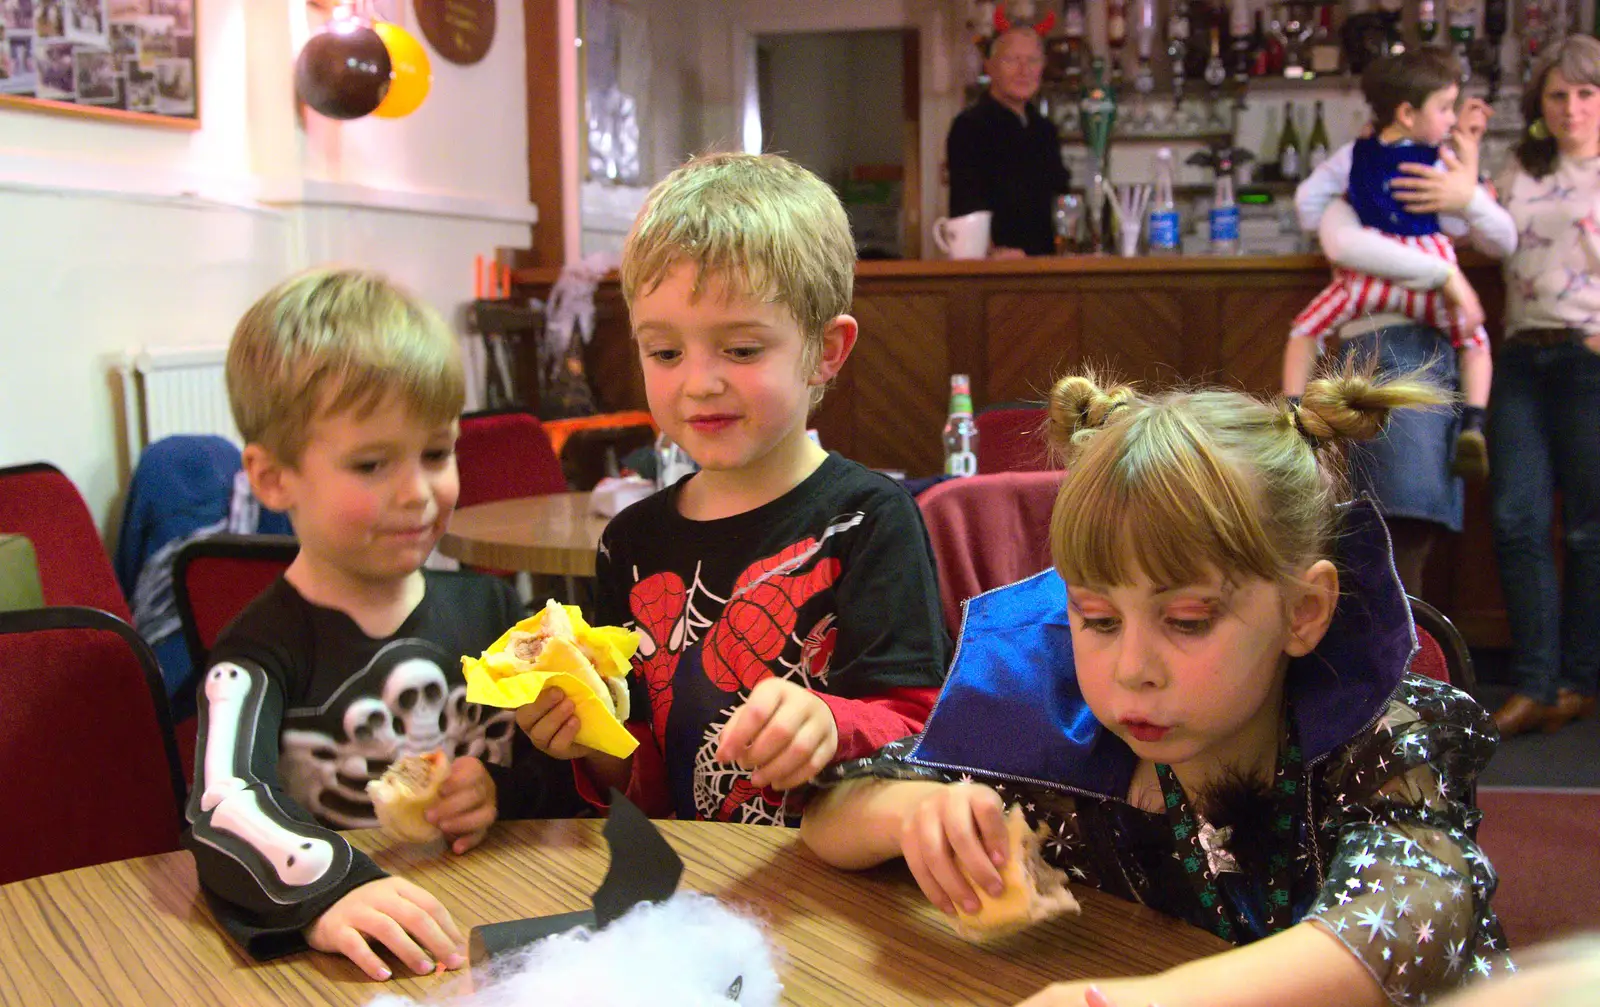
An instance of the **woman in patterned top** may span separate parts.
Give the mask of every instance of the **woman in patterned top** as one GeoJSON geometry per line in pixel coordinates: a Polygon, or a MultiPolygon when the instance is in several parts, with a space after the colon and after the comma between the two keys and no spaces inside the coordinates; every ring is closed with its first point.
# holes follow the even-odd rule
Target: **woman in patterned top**
{"type": "Polygon", "coordinates": [[[1517,691],[1494,716],[1503,735],[1541,728],[1549,732],[1594,711],[1600,678],[1600,371],[1600,79],[1600,40],[1575,34],[1552,47],[1537,66],[1523,94],[1523,112],[1529,128],[1497,188],[1519,231],[1518,251],[1505,261],[1506,323],[1489,414],[1488,441],[1492,462],[1504,471],[1491,473],[1492,517],[1499,571],[1513,643],[1512,672],[1517,691]],[[1562,488],[1565,583],[1562,587],[1551,536],[1555,487],[1562,488]]]}
{"type": "MultiPolygon", "coordinates": [[[[1312,381],[1298,406],[1215,389],[1144,397],[1125,385],[1103,390],[1092,377],[1065,377],[1052,391],[1048,434],[1070,462],[1050,527],[1055,568],[969,601],[951,676],[922,734],[830,770],[802,825],[804,839],[829,863],[856,870],[903,855],[922,889],[941,910],[977,909],[975,886],[996,891],[1005,854],[1003,807],[1015,803],[1049,832],[1042,852],[1074,880],[1203,926],[1241,947],[1157,975],[1095,983],[1116,1004],[1239,1005],[1340,1006],[1412,1003],[1511,967],[1489,902],[1496,876],[1473,840],[1479,815],[1469,802],[1474,779],[1496,743],[1492,722],[1469,696],[1407,672],[1417,639],[1383,524],[1369,502],[1346,504],[1338,441],[1376,436],[1392,410],[1444,401],[1444,393],[1407,375],[1381,381],[1349,371],[1312,381]]],[[[1050,986],[1028,1005],[1085,1005],[1089,982],[1050,986]]]]}

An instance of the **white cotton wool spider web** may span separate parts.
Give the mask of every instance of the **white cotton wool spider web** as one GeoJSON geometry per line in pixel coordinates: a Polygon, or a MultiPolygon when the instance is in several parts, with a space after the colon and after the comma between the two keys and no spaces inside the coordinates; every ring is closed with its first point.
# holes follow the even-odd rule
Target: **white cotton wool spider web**
{"type": "MultiPolygon", "coordinates": [[[[597,933],[583,928],[544,939],[496,964],[487,985],[474,991],[471,976],[452,984],[441,997],[422,1002],[440,1007],[675,1007],[776,1007],[781,989],[776,970],[777,953],[755,921],[702,894],[685,892],[659,904],[643,904],[597,933]]],[[[410,1007],[419,1001],[397,996],[380,996],[368,1007],[410,1007]]]]}

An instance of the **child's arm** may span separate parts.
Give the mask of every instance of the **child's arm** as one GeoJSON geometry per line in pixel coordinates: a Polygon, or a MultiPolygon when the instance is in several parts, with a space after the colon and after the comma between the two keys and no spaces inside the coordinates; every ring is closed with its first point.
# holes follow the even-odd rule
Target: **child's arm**
{"type": "Polygon", "coordinates": [[[1343,197],[1348,188],[1353,159],[1354,143],[1348,143],[1336,150],[1296,188],[1294,200],[1298,217],[1302,230],[1313,233],[1318,230],[1324,213],[1330,204],[1343,197]]]}
{"type": "Polygon", "coordinates": [[[444,908],[415,885],[389,878],[368,858],[290,799],[278,784],[279,737],[285,694],[279,675],[270,671],[272,649],[231,646],[224,640],[202,682],[194,785],[186,812],[192,826],[184,843],[194,854],[200,883],[220,924],[256,958],[264,960],[313,946],[346,954],[374,978],[388,978],[366,940],[375,937],[420,973],[433,970],[432,959],[461,964],[462,939],[444,908]],[[338,909],[330,924],[318,928],[325,914],[338,909]]]}
{"type": "Polygon", "coordinates": [[[815,684],[813,691],[786,680],[761,681],[723,730],[718,758],[755,770],[753,781],[768,780],[780,790],[805,784],[830,762],[862,757],[922,729],[944,678],[946,644],[930,545],[915,502],[898,486],[884,486],[865,501],[859,526],[848,532],[851,538],[834,585],[835,620],[816,644],[820,658],[801,656],[815,684]]]}
{"type": "Polygon", "coordinates": [[[1422,291],[1435,289],[1445,284],[1456,268],[1448,261],[1418,248],[1409,246],[1382,232],[1363,226],[1353,209],[1341,196],[1327,203],[1320,216],[1318,235],[1324,255],[1335,264],[1359,272],[1385,278],[1409,289],[1422,291]]]}
{"type": "Polygon", "coordinates": [[[1122,979],[1103,979],[1056,984],[1025,1001],[1021,1007],[1082,1007],[1095,1003],[1087,994],[1094,986],[1113,1007],[1307,1007],[1379,1007],[1390,1002],[1379,985],[1356,957],[1320,927],[1302,923],[1253,943],[1181,965],[1157,975],[1122,979]]]}

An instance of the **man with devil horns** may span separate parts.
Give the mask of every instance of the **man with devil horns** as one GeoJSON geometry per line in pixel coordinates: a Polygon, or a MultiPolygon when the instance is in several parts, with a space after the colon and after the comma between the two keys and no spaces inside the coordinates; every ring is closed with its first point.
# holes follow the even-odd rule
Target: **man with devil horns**
{"type": "Polygon", "coordinates": [[[990,80],[989,89],[954,119],[947,140],[947,160],[950,189],[949,216],[955,217],[981,210],[991,210],[992,259],[1054,253],[1053,207],[1055,195],[1069,191],[1070,178],[1062,160],[1057,128],[1031,103],[1039,91],[1045,61],[1042,37],[1054,21],[1052,17],[1034,26],[1013,26],[1006,20],[1003,5],[995,14],[997,34],[991,42],[985,68],[990,80]]]}

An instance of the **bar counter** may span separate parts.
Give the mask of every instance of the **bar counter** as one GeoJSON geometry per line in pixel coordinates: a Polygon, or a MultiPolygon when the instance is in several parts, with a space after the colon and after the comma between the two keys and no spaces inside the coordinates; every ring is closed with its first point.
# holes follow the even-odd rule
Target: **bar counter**
{"type": "MultiPolygon", "coordinates": [[[[930,261],[894,260],[859,262],[852,312],[861,324],[860,339],[844,371],[813,419],[824,444],[868,465],[920,476],[940,471],[950,373],[969,373],[976,407],[1043,397],[1057,374],[1089,364],[1153,388],[1203,381],[1269,394],[1280,387],[1282,348],[1292,319],[1329,280],[1328,262],[1319,255],[1288,256],[1045,257],[1016,260],[930,261]]],[[[1454,619],[1473,645],[1504,646],[1508,638],[1495,574],[1483,490],[1469,488],[1467,527],[1461,536],[1447,537],[1434,552],[1425,595],[1454,619]]],[[[611,276],[597,291],[596,335],[585,356],[604,410],[647,407],[617,281],[611,276]]],[[[1498,340],[1503,292],[1498,264],[1468,252],[1462,261],[1489,314],[1491,339],[1498,340]]],[[[538,267],[513,273],[519,294],[546,297],[558,271],[538,267]]]]}

